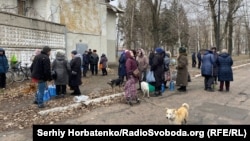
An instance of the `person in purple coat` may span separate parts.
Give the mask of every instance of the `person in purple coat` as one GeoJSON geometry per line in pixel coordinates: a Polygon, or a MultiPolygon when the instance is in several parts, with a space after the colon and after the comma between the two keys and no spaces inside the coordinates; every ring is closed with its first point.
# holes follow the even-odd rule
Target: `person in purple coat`
{"type": "Polygon", "coordinates": [[[223,91],[224,83],[225,85],[227,93],[228,92],[230,88],[230,81],[233,81],[233,73],[232,69],[233,61],[231,57],[228,53],[227,49],[222,49],[221,54],[219,54],[218,59],[216,63],[218,64],[218,80],[220,83],[219,91],[223,91]]]}

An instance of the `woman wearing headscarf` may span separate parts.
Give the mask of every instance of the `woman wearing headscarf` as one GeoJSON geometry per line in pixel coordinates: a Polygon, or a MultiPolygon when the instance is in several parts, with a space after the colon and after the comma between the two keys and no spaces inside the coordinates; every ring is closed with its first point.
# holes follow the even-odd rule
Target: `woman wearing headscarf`
{"type": "Polygon", "coordinates": [[[144,50],[141,48],[137,50],[137,55],[136,60],[138,64],[138,68],[140,72],[139,81],[139,89],[137,90],[141,90],[141,87],[140,82],[145,81],[146,81],[146,73],[149,65],[148,58],[145,54],[144,50]]]}
{"type": "Polygon", "coordinates": [[[186,49],[185,47],[180,47],[179,50],[179,56],[177,58],[177,67],[176,65],[177,73],[176,82],[176,86],[180,86],[177,90],[181,92],[186,92],[186,87],[188,84],[188,74],[189,76],[188,69],[188,60],[187,56],[186,49]]]}
{"type": "Polygon", "coordinates": [[[127,101],[131,106],[132,104],[133,99],[134,101],[135,99],[138,104],[139,100],[137,94],[136,83],[138,82],[138,78],[137,77],[133,75],[133,71],[137,69],[137,63],[134,57],[134,55],[133,51],[128,51],[125,53],[126,57],[126,71],[127,79],[128,79],[125,84],[125,97],[127,101]]]}

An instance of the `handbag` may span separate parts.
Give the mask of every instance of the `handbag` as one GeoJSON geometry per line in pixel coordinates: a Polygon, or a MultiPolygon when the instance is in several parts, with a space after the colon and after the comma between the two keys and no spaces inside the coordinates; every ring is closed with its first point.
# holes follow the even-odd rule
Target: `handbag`
{"type": "Polygon", "coordinates": [[[52,79],[56,80],[57,78],[57,72],[54,70],[52,70],[52,79]]]}
{"type": "Polygon", "coordinates": [[[99,69],[100,71],[103,67],[103,65],[101,64],[99,64],[99,69]]]}
{"type": "Polygon", "coordinates": [[[146,77],[146,81],[149,82],[155,82],[154,72],[152,71],[148,71],[146,77]]]}
{"type": "Polygon", "coordinates": [[[137,68],[133,71],[133,75],[136,77],[139,77],[140,72],[138,68],[137,68]]]}

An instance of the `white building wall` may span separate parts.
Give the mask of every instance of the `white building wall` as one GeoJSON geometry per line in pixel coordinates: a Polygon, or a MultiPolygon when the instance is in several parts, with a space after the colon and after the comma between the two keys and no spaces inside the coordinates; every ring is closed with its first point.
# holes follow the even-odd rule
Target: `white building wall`
{"type": "Polygon", "coordinates": [[[18,10],[17,7],[17,0],[0,0],[0,7],[1,11],[7,12],[11,13],[16,14],[18,10]]]}

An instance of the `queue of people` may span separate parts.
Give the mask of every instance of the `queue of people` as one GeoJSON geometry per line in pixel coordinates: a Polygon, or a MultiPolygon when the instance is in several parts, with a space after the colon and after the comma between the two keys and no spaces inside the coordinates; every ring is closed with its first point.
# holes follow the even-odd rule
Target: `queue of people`
{"type": "MultiPolygon", "coordinates": [[[[108,75],[107,70],[107,65],[108,59],[106,55],[102,53],[100,60],[96,50],[90,51],[92,50],[86,51],[82,54],[79,54],[75,49],[71,53],[71,59],[68,61],[64,50],[56,50],[56,58],[51,62],[49,58],[51,50],[47,45],[40,50],[36,50],[36,52],[32,58],[31,72],[32,82],[37,83],[38,91],[35,95],[34,103],[38,105],[39,108],[44,108],[43,94],[49,82],[54,79],[54,83],[56,86],[56,93],[57,97],[62,97],[66,94],[67,86],[69,86],[72,91],[71,95],[80,96],[81,92],[79,87],[82,83],[82,75],[84,78],[89,70],[92,75],[98,75],[98,63],[102,65],[101,71],[103,76],[108,75]],[[56,78],[52,78],[52,72],[56,71],[56,78]]],[[[170,67],[171,53],[159,47],[158,46],[155,50],[150,52],[150,55],[146,55],[144,49],[140,48],[136,50],[124,50],[120,56],[118,68],[118,76],[125,84],[124,86],[125,96],[128,101],[133,100],[139,101],[137,94],[137,90],[141,90],[140,82],[147,81],[146,78],[148,71],[152,71],[154,75],[155,81],[149,83],[155,87],[154,96],[162,96],[162,86],[168,88],[167,82],[170,82],[171,72],[170,67]],[[134,72],[137,68],[139,71],[139,75],[135,77],[134,72]],[[140,87],[136,90],[136,84],[140,87]]],[[[232,69],[233,61],[226,49],[223,49],[219,55],[217,52],[216,47],[198,53],[198,66],[201,70],[201,74],[204,78],[204,89],[210,92],[214,91],[213,87],[219,80],[219,91],[230,90],[230,82],[233,81],[233,74],[232,69]]],[[[175,68],[177,72],[176,81],[177,90],[180,92],[186,92],[189,80],[188,79],[189,76],[188,65],[187,51],[185,47],[180,47],[178,51],[177,62],[175,68]]],[[[9,67],[8,61],[4,49],[0,48],[0,88],[6,88],[6,77],[5,75],[9,67]]],[[[196,59],[194,59],[195,53],[192,53],[192,67],[195,67],[196,63],[196,59]]]]}

